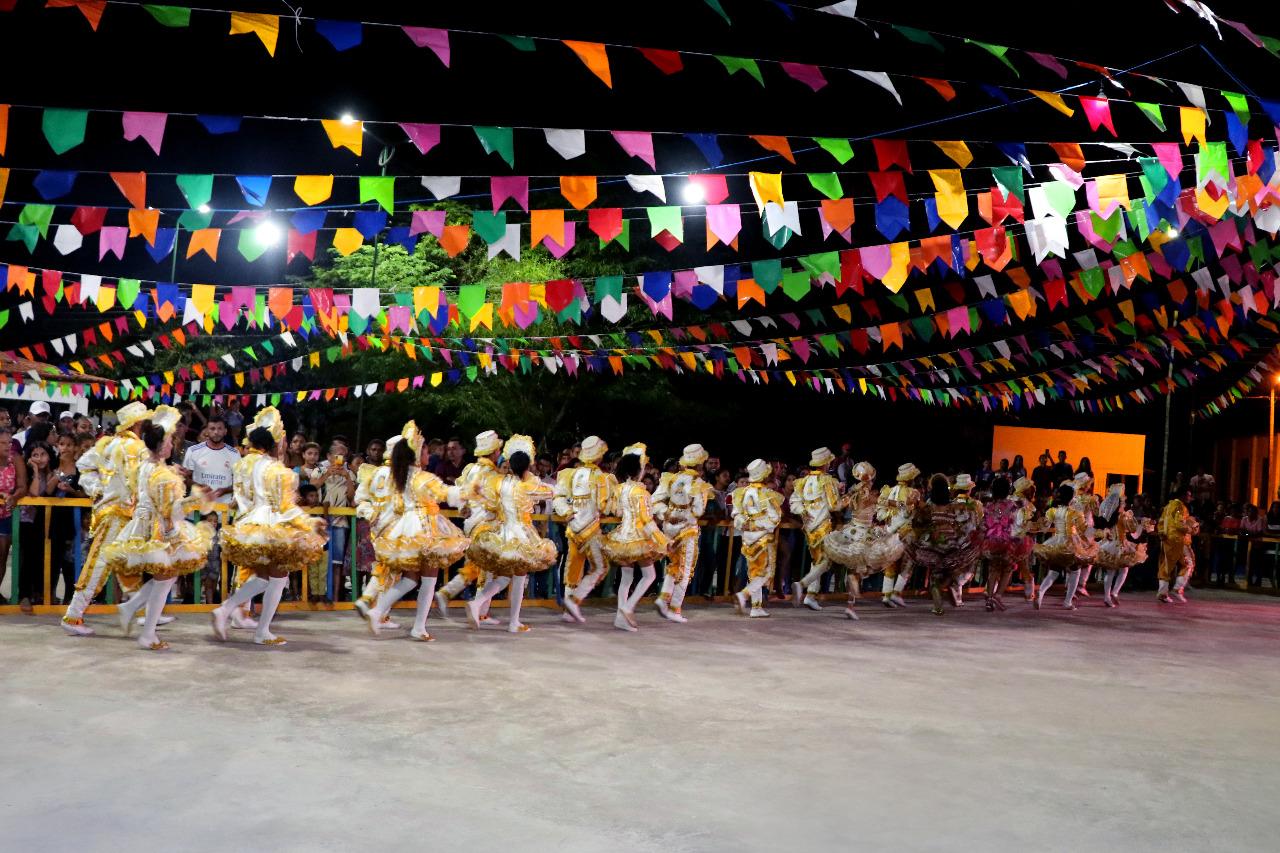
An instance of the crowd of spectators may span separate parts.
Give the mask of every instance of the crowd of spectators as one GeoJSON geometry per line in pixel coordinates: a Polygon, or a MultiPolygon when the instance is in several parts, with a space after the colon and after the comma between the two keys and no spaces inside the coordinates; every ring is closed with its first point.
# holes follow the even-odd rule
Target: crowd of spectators
{"type": "MultiPolygon", "coordinates": [[[[8,566],[12,511],[20,497],[83,497],[75,461],[114,426],[110,411],[99,418],[69,412],[53,413],[48,403],[36,402],[17,415],[0,406],[0,583],[8,566]]],[[[299,477],[299,501],[302,506],[344,510],[352,508],[362,466],[382,464],[386,448],[383,439],[374,439],[359,447],[346,435],[311,436],[299,431],[289,437],[284,461],[299,477]]],[[[237,400],[205,411],[183,402],[171,460],[191,482],[208,488],[214,500],[229,501],[233,467],[240,454],[246,419],[237,400]]],[[[54,598],[65,600],[72,594],[74,582],[74,542],[86,540],[88,513],[82,513],[79,537],[71,508],[23,506],[20,511],[20,583],[12,596],[25,607],[42,597],[44,530],[47,510],[54,598]]],[[[330,564],[313,566],[307,577],[306,592],[313,601],[324,603],[350,596],[352,563],[363,577],[371,571],[374,555],[366,522],[346,512],[327,514],[330,542],[330,564]]],[[[1186,483],[1193,496],[1192,509],[1206,531],[1251,536],[1280,532],[1280,501],[1273,502],[1264,514],[1259,507],[1217,500],[1215,479],[1202,469],[1186,483]]],[[[1087,456],[1072,464],[1063,450],[1053,455],[1047,448],[1029,471],[1022,456],[983,461],[972,474],[981,500],[997,478],[1034,480],[1039,501],[1046,502],[1057,484],[1093,469],[1087,456]]],[[[789,513],[789,497],[796,481],[807,469],[795,460],[773,457],[766,485],[783,495],[784,525],[779,534],[778,568],[774,593],[787,595],[791,578],[803,573],[806,551],[797,521],[789,513]]],[[[734,534],[728,525],[710,524],[704,529],[700,562],[690,593],[705,594],[724,587],[726,568],[736,575],[743,570],[742,562],[726,567],[726,551],[734,534]]],[[[703,475],[714,493],[705,517],[712,523],[729,519],[731,491],[747,484],[745,461],[731,465],[714,456],[705,463],[703,475]]],[[[428,440],[426,469],[453,485],[470,459],[469,449],[459,437],[433,437],[428,440]]],[[[554,484],[558,472],[578,464],[579,444],[538,456],[532,469],[546,484],[554,484]]],[[[220,579],[216,549],[199,590],[187,578],[176,593],[190,601],[214,601],[220,579]]],[[[856,458],[847,442],[840,446],[832,471],[843,489],[851,486],[856,458]]],[[[649,460],[641,482],[652,492],[663,472],[678,469],[675,457],[649,460]]],[[[1129,506],[1139,518],[1158,518],[1162,504],[1147,494],[1131,496],[1129,506]]],[[[533,594],[554,595],[547,581],[555,572],[534,579],[533,594]]],[[[566,547],[562,529],[553,519],[547,531],[564,553],[566,547]]],[[[303,596],[302,577],[294,575],[287,598],[303,596]]],[[[611,472],[621,455],[614,449],[599,464],[611,472]]],[[[1097,484],[1095,491],[1104,495],[1107,484],[1097,484]]],[[[1180,474],[1174,488],[1183,488],[1180,474]]]]}

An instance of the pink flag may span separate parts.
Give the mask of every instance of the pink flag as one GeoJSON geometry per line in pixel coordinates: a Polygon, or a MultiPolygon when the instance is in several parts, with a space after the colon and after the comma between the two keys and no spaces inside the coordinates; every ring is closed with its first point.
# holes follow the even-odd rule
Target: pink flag
{"type": "Polygon", "coordinates": [[[656,169],[656,161],[654,153],[652,136],[651,132],[635,131],[616,131],[611,131],[614,138],[626,153],[639,158],[652,168],[656,169]]]}
{"type": "Polygon", "coordinates": [[[401,123],[400,126],[422,154],[426,154],[440,142],[440,125],[436,124],[414,123],[401,123]]]}
{"type": "Polygon", "coordinates": [[[416,46],[430,48],[446,67],[450,67],[450,48],[448,31],[444,29],[431,28],[414,26],[403,26],[403,30],[416,46]]]}
{"type": "Polygon", "coordinates": [[[781,62],[780,65],[785,72],[794,79],[808,86],[815,92],[827,85],[827,81],[818,66],[791,62],[781,62]]]}
{"type": "Polygon", "coordinates": [[[125,111],[122,116],[124,138],[128,141],[136,140],[140,135],[149,145],[155,154],[159,155],[167,119],[167,113],[143,112],[133,112],[125,111]]]}
{"type": "Polygon", "coordinates": [[[497,213],[504,201],[508,199],[514,199],[524,211],[528,212],[528,176],[495,176],[491,178],[492,212],[497,213]]]}

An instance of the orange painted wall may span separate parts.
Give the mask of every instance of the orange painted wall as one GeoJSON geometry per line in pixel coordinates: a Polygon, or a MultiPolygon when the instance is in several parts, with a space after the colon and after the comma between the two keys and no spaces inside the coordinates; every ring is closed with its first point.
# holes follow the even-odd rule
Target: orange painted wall
{"type": "Polygon", "coordinates": [[[993,468],[998,468],[1002,458],[1008,458],[1011,463],[1015,455],[1022,454],[1028,474],[1036,467],[1039,456],[1047,447],[1056,463],[1058,450],[1066,451],[1068,462],[1075,468],[1083,455],[1090,458],[1096,482],[1095,491],[1100,494],[1104,492],[1108,474],[1139,477],[1139,489],[1142,488],[1146,435],[1004,426],[994,426],[992,461],[993,468]]]}

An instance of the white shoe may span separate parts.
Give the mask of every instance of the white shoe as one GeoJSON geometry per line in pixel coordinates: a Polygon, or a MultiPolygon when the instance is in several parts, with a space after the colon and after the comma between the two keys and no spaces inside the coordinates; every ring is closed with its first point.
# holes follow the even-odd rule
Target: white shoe
{"type": "Polygon", "coordinates": [[[238,608],[231,613],[229,620],[230,626],[235,629],[242,630],[255,630],[258,624],[256,619],[244,616],[242,611],[238,608]]]}
{"type": "Polygon", "coordinates": [[[507,629],[509,633],[517,634],[522,633],[527,633],[531,631],[530,626],[520,622],[512,621],[509,625],[507,629]]]}
{"type": "Polygon", "coordinates": [[[749,618],[767,618],[771,615],[762,607],[753,607],[750,612],[749,618]]]}
{"type": "Polygon", "coordinates": [[[435,601],[439,612],[439,616],[447,622],[453,621],[448,614],[449,606],[449,599],[442,590],[434,594],[435,601]]]}
{"type": "Polygon", "coordinates": [[[273,635],[269,635],[266,637],[260,638],[256,636],[254,637],[253,642],[258,645],[269,646],[282,646],[287,644],[287,641],[281,637],[273,635]]]}
{"type": "Polygon", "coordinates": [[[891,597],[890,600],[895,607],[904,608],[907,606],[904,599],[900,594],[895,592],[891,597]]]}
{"type": "Polygon", "coordinates": [[[669,620],[678,623],[686,623],[690,621],[679,612],[674,610],[669,610],[665,617],[669,620]]]}
{"type": "Polygon", "coordinates": [[[228,614],[222,607],[218,607],[210,612],[212,628],[215,637],[221,641],[226,642],[228,638],[227,633],[228,614]]]}
{"type": "Polygon", "coordinates": [[[655,607],[664,618],[669,618],[670,609],[668,601],[660,596],[655,602],[655,607]]]}
{"type": "Polygon", "coordinates": [[[747,615],[748,606],[747,603],[747,596],[742,591],[734,594],[734,601],[736,610],[739,615],[747,615]]]}
{"type": "Polygon", "coordinates": [[[397,630],[401,628],[401,624],[394,621],[388,616],[383,618],[381,625],[383,629],[397,630]]]}
{"type": "Polygon", "coordinates": [[[803,599],[803,605],[814,611],[818,611],[822,610],[822,606],[812,594],[806,594],[803,599]]]}
{"type": "Polygon", "coordinates": [[[569,621],[580,623],[585,623],[585,619],[582,614],[578,603],[572,595],[565,597],[563,601],[566,614],[570,617],[569,621]]]}
{"type": "Polygon", "coordinates": [[[629,632],[635,632],[639,630],[626,619],[623,612],[620,610],[615,614],[614,627],[621,630],[629,632]]]}
{"type": "MultiPolygon", "coordinates": [[[[354,608],[362,618],[367,619],[372,608],[367,600],[360,598],[355,603],[354,608]]],[[[234,619],[233,621],[233,628],[234,626],[234,619]]]]}
{"type": "Polygon", "coordinates": [[[481,622],[477,604],[473,601],[468,601],[465,604],[469,626],[472,629],[478,630],[481,626],[481,622]]]}
{"type": "Polygon", "coordinates": [[[1177,590],[1175,589],[1172,594],[1174,603],[1183,604],[1187,603],[1187,600],[1182,590],[1177,590]]]}
{"type": "Polygon", "coordinates": [[[855,621],[859,621],[859,617],[856,613],[853,608],[846,607],[844,611],[845,618],[855,621]]]}
{"type": "Polygon", "coordinates": [[[567,611],[561,612],[561,621],[568,624],[578,624],[576,619],[567,611]]]}
{"type": "Polygon", "coordinates": [[[429,633],[424,630],[421,634],[411,630],[409,635],[412,639],[423,642],[433,642],[435,638],[429,633]]]}
{"type": "Polygon", "coordinates": [[[384,625],[382,620],[383,616],[376,608],[370,610],[366,622],[370,632],[374,637],[379,637],[384,625]]]}
{"type": "Polygon", "coordinates": [[[487,613],[479,617],[479,622],[482,627],[500,627],[504,624],[504,620],[487,613]]]}
{"type": "Polygon", "coordinates": [[[958,585],[952,585],[949,590],[949,592],[955,607],[962,607],[962,594],[958,585]]]}
{"type": "Polygon", "coordinates": [[[94,633],[93,629],[84,623],[82,619],[77,622],[70,622],[65,619],[60,621],[61,628],[71,636],[92,636],[94,633]]]}
{"type": "Polygon", "coordinates": [[[137,644],[141,649],[151,651],[162,651],[170,648],[169,644],[157,638],[150,639],[143,637],[138,637],[137,644]]]}
{"type": "Polygon", "coordinates": [[[1157,601],[1160,603],[1170,604],[1174,602],[1170,595],[1166,593],[1162,593],[1157,595],[1157,601]]]}
{"type": "Polygon", "coordinates": [[[1110,608],[1116,607],[1115,605],[1110,597],[1107,596],[1103,598],[1103,603],[1105,607],[1110,608]]]}
{"type": "MultiPolygon", "coordinates": [[[[175,621],[176,617],[166,614],[162,614],[157,621],[157,626],[161,626],[169,624],[175,621]]],[[[134,623],[139,626],[145,625],[145,617],[140,616],[135,618],[134,623]]]]}

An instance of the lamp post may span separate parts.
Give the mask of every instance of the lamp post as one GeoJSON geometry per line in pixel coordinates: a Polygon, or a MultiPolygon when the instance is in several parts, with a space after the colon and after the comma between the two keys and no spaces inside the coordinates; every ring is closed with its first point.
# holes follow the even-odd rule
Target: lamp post
{"type": "Polygon", "coordinates": [[[1266,491],[1260,503],[1268,507],[1275,496],[1277,488],[1276,453],[1276,388],[1280,383],[1280,374],[1277,374],[1269,384],[1269,415],[1268,440],[1268,476],[1266,486],[1266,491]]]}

